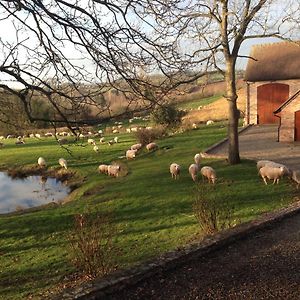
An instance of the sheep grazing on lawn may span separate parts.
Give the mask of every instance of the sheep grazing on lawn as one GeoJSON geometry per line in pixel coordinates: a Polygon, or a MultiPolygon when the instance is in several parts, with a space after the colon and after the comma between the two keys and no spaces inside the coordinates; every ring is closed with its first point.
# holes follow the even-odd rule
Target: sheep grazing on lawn
{"type": "Polygon", "coordinates": [[[18,140],[14,143],[17,145],[20,145],[25,144],[25,141],[23,140],[18,140]]]}
{"type": "Polygon", "coordinates": [[[105,142],[105,138],[103,137],[102,138],[101,137],[99,141],[101,142],[99,143],[104,143],[105,142]]]}
{"type": "Polygon", "coordinates": [[[179,165],[176,163],[172,163],[170,166],[170,172],[173,179],[174,177],[175,181],[178,177],[179,178],[181,168],[180,165],[179,165]]]}
{"type": "Polygon", "coordinates": [[[257,166],[258,172],[262,167],[267,166],[277,168],[283,167],[284,169],[284,174],[282,175],[292,176],[292,172],[288,167],[283,164],[277,163],[273,161],[267,160],[261,160],[257,162],[257,166]]]}
{"type": "Polygon", "coordinates": [[[297,183],[297,189],[299,188],[300,180],[300,170],[293,170],[291,173],[291,178],[293,181],[297,183]]]}
{"type": "Polygon", "coordinates": [[[152,142],[153,143],[150,143],[146,145],[146,149],[149,151],[155,150],[159,147],[158,146],[156,143],[152,142]]]}
{"type": "Polygon", "coordinates": [[[189,167],[189,173],[191,176],[193,181],[195,182],[197,179],[197,175],[199,171],[199,168],[197,164],[191,164],[189,167]]]}
{"type": "Polygon", "coordinates": [[[128,159],[132,159],[136,157],[136,154],[138,150],[127,150],[126,153],[126,158],[128,159]]]}
{"type": "Polygon", "coordinates": [[[263,179],[265,184],[267,185],[267,178],[271,180],[273,179],[273,183],[274,185],[276,181],[277,185],[279,183],[279,179],[283,176],[285,172],[285,168],[283,166],[279,167],[265,166],[261,168],[260,167],[259,174],[262,178],[263,179]]]}
{"type": "Polygon", "coordinates": [[[93,148],[93,152],[94,150],[97,154],[99,152],[99,148],[96,144],[93,148]]]}
{"type": "Polygon", "coordinates": [[[99,164],[98,171],[101,173],[107,174],[108,172],[108,165],[102,164],[100,166],[99,164]]]}
{"type": "Polygon", "coordinates": [[[140,150],[142,148],[142,144],[140,143],[136,144],[135,144],[131,146],[131,150],[140,150]]]}
{"type": "Polygon", "coordinates": [[[197,165],[200,166],[201,159],[201,155],[198,153],[194,156],[194,160],[197,165]]]}
{"type": "Polygon", "coordinates": [[[118,143],[119,139],[118,137],[114,137],[114,142],[117,143],[118,143]]]}
{"type": "Polygon", "coordinates": [[[208,180],[208,182],[214,184],[216,182],[216,178],[217,179],[215,170],[211,167],[209,166],[205,166],[203,167],[202,167],[200,171],[202,175],[203,179],[205,176],[208,180]]]}
{"type": "Polygon", "coordinates": [[[95,141],[93,140],[95,139],[90,139],[92,138],[88,139],[87,143],[91,145],[96,145],[95,141]]]}
{"type": "Polygon", "coordinates": [[[120,170],[121,170],[120,166],[116,165],[109,165],[108,167],[108,171],[107,171],[109,176],[118,177],[119,175],[120,170]]]}
{"type": "Polygon", "coordinates": [[[214,123],[214,121],[212,120],[208,120],[206,123],[206,125],[213,125],[214,123]]]}
{"type": "Polygon", "coordinates": [[[58,161],[60,166],[66,169],[67,169],[67,162],[64,158],[60,158],[58,161]]]}
{"type": "Polygon", "coordinates": [[[44,158],[43,157],[39,157],[38,160],[38,165],[41,167],[46,167],[46,162],[44,158]]]}

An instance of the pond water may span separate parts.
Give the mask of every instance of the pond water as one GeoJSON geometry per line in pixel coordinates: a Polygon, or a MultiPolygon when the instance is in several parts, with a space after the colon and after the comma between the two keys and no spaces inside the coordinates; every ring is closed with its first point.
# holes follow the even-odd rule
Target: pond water
{"type": "Polygon", "coordinates": [[[58,202],[68,195],[70,189],[65,185],[62,182],[58,181],[54,178],[43,178],[40,176],[30,176],[23,179],[14,179],[8,176],[6,173],[0,172],[0,214],[12,212],[14,211],[28,208],[38,206],[52,202],[58,202]]]}

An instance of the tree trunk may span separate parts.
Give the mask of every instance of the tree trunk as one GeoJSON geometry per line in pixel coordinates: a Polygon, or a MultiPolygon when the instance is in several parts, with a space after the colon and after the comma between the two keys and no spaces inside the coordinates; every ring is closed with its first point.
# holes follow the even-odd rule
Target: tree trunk
{"type": "Polygon", "coordinates": [[[240,163],[239,148],[238,131],[239,111],[237,108],[237,98],[238,98],[236,90],[235,71],[235,62],[231,60],[226,63],[226,71],[225,75],[226,87],[226,96],[228,103],[229,114],[228,129],[228,161],[231,165],[240,163]]]}

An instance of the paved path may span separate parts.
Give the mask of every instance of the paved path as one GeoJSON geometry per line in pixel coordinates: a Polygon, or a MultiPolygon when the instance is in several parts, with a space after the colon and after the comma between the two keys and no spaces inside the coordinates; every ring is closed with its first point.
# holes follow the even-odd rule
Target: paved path
{"type": "MultiPolygon", "coordinates": [[[[300,169],[300,142],[288,143],[281,143],[277,142],[278,132],[278,125],[263,125],[261,126],[257,125],[250,127],[240,134],[239,138],[240,154],[241,158],[247,158],[256,160],[265,159],[271,160],[285,164],[292,169],[300,169]]],[[[211,154],[218,155],[226,157],[227,153],[228,144],[226,142],[209,152],[211,154]]]]}
{"type": "Polygon", "coordinates": [[[175,269],[163,272],[154,277],[144,281],[135,286],[107,297],[105,299],[123,300],[136,299],[153,299],[157,300],[164,299],[212,299],[216,300],[237,299],[257,300],[266,299],[286,300],[291,299],[300,299],[300,213],[276,224],[269,228],[256,232],[244,239],[224,248],[209,254],[175,269]]]}

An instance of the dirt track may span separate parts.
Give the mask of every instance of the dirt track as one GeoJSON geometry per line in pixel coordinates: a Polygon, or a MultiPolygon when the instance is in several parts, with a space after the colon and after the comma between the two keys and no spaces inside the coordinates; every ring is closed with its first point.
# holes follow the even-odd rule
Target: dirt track
{"type": "Polygon", "coordinates": [[[159,274],[155,278],[151,278],[131,288],[105,298],[106,299],[209,299],[300,299],[300,215],[298,214],[277,224],[272,227],[255,233],[245,239],[235,243],[228,247],[205,256],[198,260],[189,262],[185,265],[173,270],[159,274]]]}

